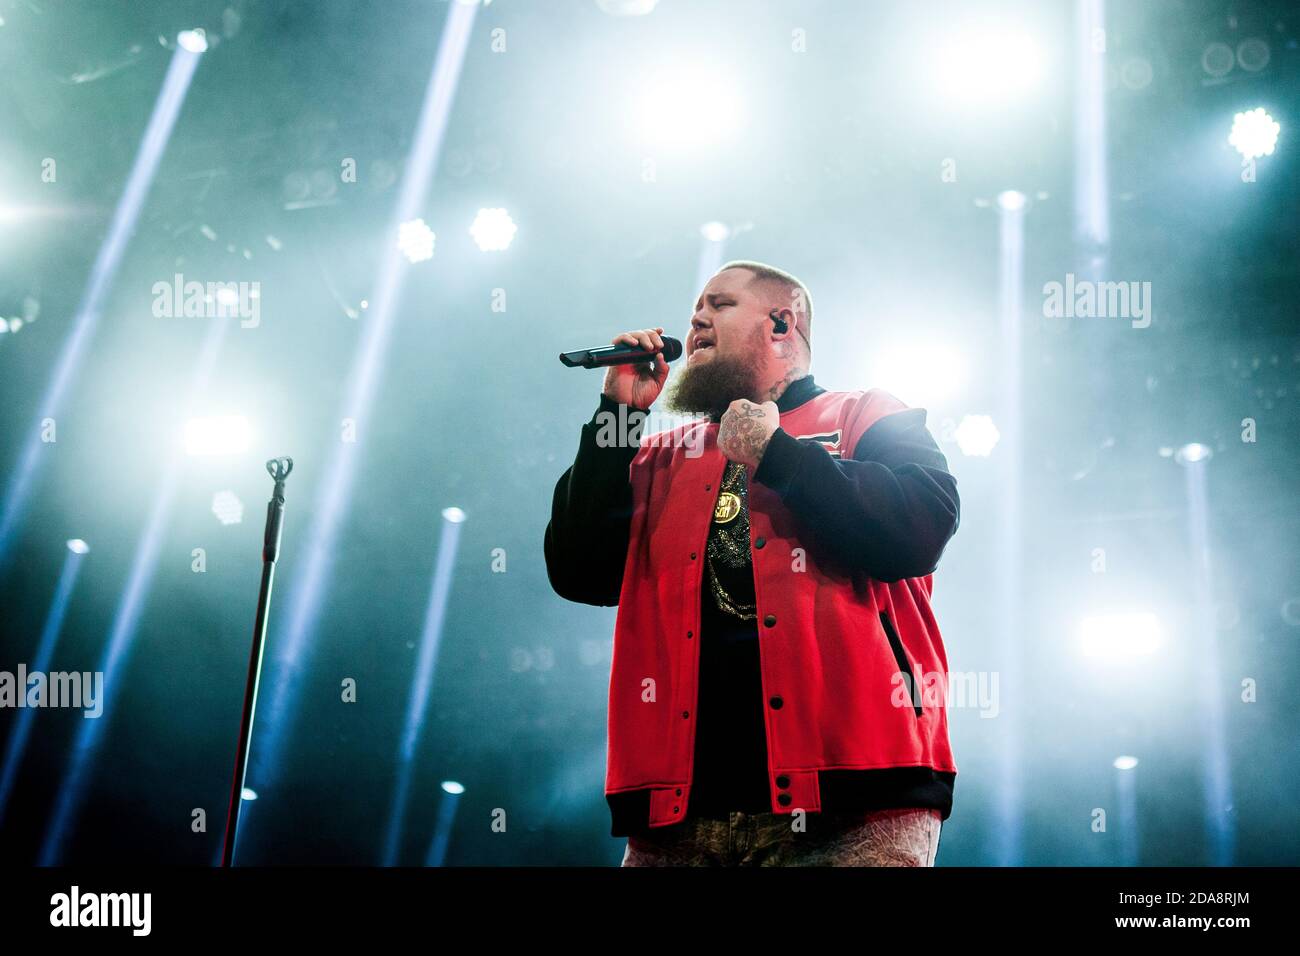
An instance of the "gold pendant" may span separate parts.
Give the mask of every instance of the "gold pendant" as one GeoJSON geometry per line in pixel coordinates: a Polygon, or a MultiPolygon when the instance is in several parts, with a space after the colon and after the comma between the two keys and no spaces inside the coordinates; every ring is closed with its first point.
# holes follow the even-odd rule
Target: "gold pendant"
{"type": "Polygon", "coordinates": [[[741,511],[741,501],[738,495],[729,491],[724,491],[719,494],[714,513],[714,521],[721,524],[727,523],[735,519],[741,511]]]}

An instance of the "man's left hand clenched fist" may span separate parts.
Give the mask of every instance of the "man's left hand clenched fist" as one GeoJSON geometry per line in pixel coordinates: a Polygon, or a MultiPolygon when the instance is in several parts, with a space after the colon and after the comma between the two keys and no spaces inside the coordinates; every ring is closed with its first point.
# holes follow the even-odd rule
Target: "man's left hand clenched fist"
{"type": "Polygon", "coordinates": [[[775,402],[768,401],[758,405],[744,398],[732,402],[721,418],[717,441],[719,448],[729,460],[743,463],[753,468],[757,468],[772,436],[779,425],[779,411],[775,402]]]}

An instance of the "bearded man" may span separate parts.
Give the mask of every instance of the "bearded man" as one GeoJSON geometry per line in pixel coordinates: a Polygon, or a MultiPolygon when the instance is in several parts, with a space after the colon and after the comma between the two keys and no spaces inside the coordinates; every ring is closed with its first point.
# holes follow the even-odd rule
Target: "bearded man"
{"type": "Polygon", "coordinates": [[[596,413],[583,428],[576,460],[557,482],[544,547],[551,587],[566,600],[618,608],[609,691],[606,797],[612,816],[612,835],[628,837],[622,865],[934,865],[942,822],[951,814],[955,774],[946,720],[947,658],[931,605],[932,574],[960,519],[956,482],[924,421],[927,414],[878,389],[830,392],[810,375],[813,304],[806,285],[787,272],[756,261],[727,262],[709,281],[696,302],[686,343],[687,362],[666,395],[669,410],[700,416],[679,427],[642,438],[643,422],[668,378],[661,328],[624,332],[612,341],[644,348],[648,362],[608,369],[596,413]],[[628,424],[627,433],[608,441],[610,421],[628,424]]]}

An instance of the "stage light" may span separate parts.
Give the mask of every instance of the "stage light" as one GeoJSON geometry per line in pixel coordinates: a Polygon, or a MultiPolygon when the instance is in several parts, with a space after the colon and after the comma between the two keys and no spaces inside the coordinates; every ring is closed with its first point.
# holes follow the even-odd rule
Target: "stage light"
{"type": "Polygon", "coordinates": [[[1242,156],[1245,161],[1273,154],[1280,130],[1280,126],[1262,107],[1252,110],[1235,114],[1232,128],[1228,141],[1242,156]]]}
{"type": "Polygon", "coordinates": [[[458,795],[465,793],[465,788],[461,783],[450,780],[446,780],[441,785],[442,789],[449,794],[458,795]]]}
{"type": "Polygon", "coordinates": [[[703,66],[679,66],[652,78],[642,88],[633,109],[627,113],[645,147],[674,150],[684,148],[696,149],[727,140],[740,124],[741,105],[734,81],[720,70],[703,66]]]}
{"type": "Polygon", "coordinates": [[[481,251],[502,251],[509,247],[517,231],[517,227],[506,209],[501,208],[479,209],[470,231],[481,251]]]}
{"type": "Polygon", "coordinates": [[[223,525],[239,524],[242,520],[244,506],[238,497],[228,489],[215,493],[212,504],[212,511],[223,525]]]}
{"type": "Polygon", "coordinates": [[[1000,434],[992,419],[986,415],[965,415],[953,433],[962,454],[973,457],[988,457],[1000,438],[1000,434]]]}
{"type": "Polygon", "coordinates": [[[942,403],[964,386],[967,376],[967,369],[964,357],[954,350],[937,343],[918,344],[883,349],[873,361],[869,377],[874,384],[893,394],[909,405],[929,407],[942,403]]]}
{"type": "Polygon", "coordinates": [[[83,539],[69,539],[66,543],[69,550],[75,554],[82,555],[88,553],[90,549],[88,544],[83,539]]]}
{"type": "Polygon", "coordinates": [[[1201,66],[1205,73],[1214,78],[1219,79],[1231,72],[1235,64],[1235,57],[1232,47],[1220,41],[1215,41],[1210,43],[1204,48],[1201,59],[1201,66]]]}
{"type": "Polygon", "coordinates": [[[1252,37],[1244,40],[1237,46],[1236,57],[1237,61],[1243,70],[1254,73],[1263,70],[1269,63],[1271,56],[1270,45],[1261,37],[1252,37]]]}
{"type": "Polygon", "coordinates": [[[405,257],[412,263],[428,260],[433,257],[436,235],[421,218],[403,222],[399,228],[398,246],[405,257]]]}
{"type": "Polygon", "coordinates": [[[1121,662],[1152,654],[1160,647],[1162,640],[1160,623],[1154,614],[1142,612],[1096,615],[1085,618],[1080,624],[1079,633],[1082,650],[1086,658],[1103,659],[1109,662],[1121,662]]]}
{"type": "Polygon", "coordinates": [[[1024,193],[1014,190],[1007,190],[998,194],[997,199],[998,204],[1001,209],[1008,212],[1015,212],[1024,209],[1027,199],[1024,193]]]}
{"type": "Polygon", "coordinates": [[[462,509],[453,506],[443,509],[441,513],[443,518],[450,523],[463,523],[466,519],[466,514],[462,509]]]}
{"type": "Polygon", "coordinates": [[[199,54],[206,52],[208,48],[205,31],[201,28],[183,31],[177,35],[177,43],[184,49],[192,53],[199,54]]]}
{"type": "Polygon", "coordinates": [[[1192,442],[1181,447],[1174,454],[1175,461],[1182,465],[1194,464],[1209,459],[1212,455],[1212,450],[1209,446],[1196,442],[1192,442]]]}
{"type": "Polygon", "coordinates": [[[596,0],[597,6],[608,15],[624,17],[646,15],[653,11],[657,4],[658,0],[596,0]]]}
{"type": "Polygon", "coordinates": [[[1117,770],[1125,771],[1135,769],[1139,764],[1138,758],[1128,755],[1121,755],[1113,760],[1113,767],[1117,770]]]}
{"type": "Polygon", "coordinates": [[[1010,30],[999,30],[980,35],[964,31],[950,38],[931,59],[939,92],[947,101],[960,105],[982,105],[1004,107],[1010,101],[1024,97],[1039,86],[1044,71],[1042,53],[1034,40],[1027,35],[1010,30]]]}
{"type": "Polygon", "coordinates": [[[708,241],[716,243],[726,241],[730,236],[730,228],[724,223],[716,221],[712,221],[706,223],[701,226],[700,231],[703,238],[708,241]]]}
{"type": "Polygon", "coordinates": [[[211,456],[240,454],[248,449],[251,439],[251,431],[247,421],[243,416],[227,415],[196,418],[186,423],[184,430],[184,444],[187,453],[193,456],[211,456]]]}
{"type": "Polygon", "coordinates": [[[254,801],[258,799],[258,795],[252,788],[244,787],[241,791],[241,799],[245,801],[254,801]]]}

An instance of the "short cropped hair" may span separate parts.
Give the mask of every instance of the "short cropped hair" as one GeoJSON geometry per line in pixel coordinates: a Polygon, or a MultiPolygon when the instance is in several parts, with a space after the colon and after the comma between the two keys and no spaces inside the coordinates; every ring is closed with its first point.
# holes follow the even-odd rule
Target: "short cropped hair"
{"type": "Polygon", "coordinates": [[[731,269],[744,269],[754,274],[756,281],[778,290],[781,297],[800,318],[799,328],[811,352],[811,328],[813,312],[813,305],[811,295],[806,285],[799,279],[786,271],[761,262],[749,260],[732,260],[719,267],[719,272],[731,269]]]}

